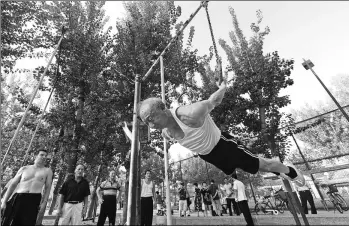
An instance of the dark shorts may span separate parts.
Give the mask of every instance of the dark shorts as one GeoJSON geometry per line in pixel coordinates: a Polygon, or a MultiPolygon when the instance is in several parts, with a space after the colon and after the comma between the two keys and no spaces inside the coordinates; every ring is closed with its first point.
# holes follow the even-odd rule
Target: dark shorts
{"type": "Polygon", "coordinates": [[[257,173],[259,169],[259,158],[244,147],[240,145],[238,145],[236,141],[231,138],[234,138],[227,133],[222,132],[219,142],[217,144],[209,154],[205,155],[199,155],[202,159],[212,164],[221,170],[227,175],[231,175],[235,170],[237,168],[239,168],[246,172],[253,174],[257,173]]]}
{"type": "Polygon", "coordinates": [[[7,202],[6,207],[6,211],[5,209],[6,214],[4,214],[6,219],[1,219],[4,220],[3,225],[35,225],[38,213],[41,200],[41,193],[32,194],[34,193],[15,193],[11,199],[7,202]]]}

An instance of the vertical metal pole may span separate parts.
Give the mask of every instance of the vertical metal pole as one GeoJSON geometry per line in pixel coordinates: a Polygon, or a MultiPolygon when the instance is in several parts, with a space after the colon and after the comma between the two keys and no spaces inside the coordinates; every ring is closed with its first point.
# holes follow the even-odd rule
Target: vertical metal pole
{"type": "Polygon", "coordinates": [[[182,172],[181,161],[179,161],[179,166],[180,174],[181,182],[183,182],[182,172]]]}
{"type": "MultiPolygon", "coordinates": [[[[165,173],[166,193],[166,209],[167,221],[167,225],[172,225],[171,203],[170,200],[170,187],[168,175],[168,169],[169,165],[168,158],[168,146],[167,148],[168,143],[166,139],[164,137],[164,155],[165,169],[165,173]]],[[[165,95],[164,67],[163,61],[163,57],[161,54],[160,58],[161,78],[161,88],[162,100],[164,104],[166,104],[165,95]]]]}
{"type": "Polygon", "coordinates": [[[141,150],[142,152],[141,144],[138,148],[137,168],[137,174],[136,179],[137,177],[136,184],[137,188],[136,197],[136,225],[140,225],[141,223],[141,150]]]}
{"type": "MultiPolygon", "coordinates": [[[[311,170],[311,168],[309,164],[305,158],[305,157],[302,152],[292,132],[291,135],[295,144],[306,166],[307,170],[311,170]]],[[[317,183],[314,182],[315,180],[315,179],[312,173],[310,174],[312,181],[313,181],[315,186],[318,192],[323,203],[324,203],[324,198],[317,183]]]]}
{"type": "MultiPolygon", "coordinates": [[[[2,77],[0,74],[0,160],[2,157],[2,128],[2,110],[1,112],[2,106],[2,98],[1,100],[2,92],[2,87],[1,85],[2,77]]],[[[0,167],[0,194],[2,194],[2,187],[1,182],[2,184],[3,168],[3,164],[1,164],[0,167]]],[[[0,212],[0,222],[2,222],[2,216],[3,218],[1,211],[0,212]]],[[[0,40],[1,42],[1,38],[0,36],[0,40]]],[[[0,65],[1,67],[1,63],[0,61],[0,65]]]]}
{"type": "Polygon", "coordinates": [[[295,198],[293,193],[292,190],[291,186],[288,180],[284,179],[282,179],[284,186],[287,192],[286,194],[288,199],[288,203],[290,210],[290,211],[294,218],[296,222],[296,225],[301,225],[300,221],[297,214],[295,207],[295,198]]]}
{"type": "Polygon", "coordinates": [[[248,174],[249,182],[251,190],[254,200],[255,204],[257,203],[257,202],[254,191],[252,183],[250,178],[250,174],[248,174]]]}
{"type": "Polygon", "coordinates": [[[128,197],[127,210],[127,214],[126,225],[136,225],[136,204],[137,182],[137,165],[139,142],[139,128],[137,116],[137,105],[139,101],[140,83],[140,76],[136,74],[135,83],[134,108],[133,117],[133,126],[132,133],[131,150],[130,167],[129,184],[128,197]]]}
{"type": "Polygon", "coordinates": [[[335,98],[327,88],[325,85],[317,75],[314,70],[313,70],[311,65],[310,65],[308,60],[307,62],[304,58],[303,60],[304,62],[312,72],[315,76],[326,91],[335,103],[342,113],[348,122],[349,122],[349,117],[348,115],[337,101],[335,98]]]}

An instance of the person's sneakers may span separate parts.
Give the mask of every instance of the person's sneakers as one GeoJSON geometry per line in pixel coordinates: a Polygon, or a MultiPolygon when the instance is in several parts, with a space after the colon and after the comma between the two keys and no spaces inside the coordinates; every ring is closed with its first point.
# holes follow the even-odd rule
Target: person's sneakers
{"type": "Polygon", "coordinates": [[[305,179],[303,175],[293,164],[289,163],[284,163],[287,167],[291,168],[295,171],[296,175],[292,178],[290,176],[283,173],[280,173],[280,176],[286,179],[294,182],[297,186],[301,187],[305,185],[305,179]]]}

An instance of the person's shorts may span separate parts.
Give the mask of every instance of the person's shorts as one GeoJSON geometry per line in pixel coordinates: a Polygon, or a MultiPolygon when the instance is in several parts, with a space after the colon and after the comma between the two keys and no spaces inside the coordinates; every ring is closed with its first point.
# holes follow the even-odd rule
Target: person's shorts
{"type": "Polygon", "coordinates": [[[179,210],[182,211],[187,211],[187,200],[179,200],[179,210]]]}
{"type": "Polygon", "coordinates": [[[253,174],[257,173],[259,169],[259,157],[253,154],[242,145],[238,145],[236,141],[232,139],[233,137],[227,133],[222,132],[219,142],[217,144],[209,154],[205,155],[199,155],[202,159],[212,164],[221,170],[227,175],[231,175],[235,170],[237,168],[239,168],[246,172],[253,174]]]}
{"type": "Polygon", "coordinates": [[[161,204],[157,204],[157,210],[161,210],[162,209],[162,205],[161,204]]]}
{"type": "Polygon", "coordinates": [[[221,203],[219,199],[215,200],[214,199],[212,203],[213,207],[213,210],[216,210],[214,211],[219,210],[221,211],[222,209],[221,203]]]}
{"type": "Polygon", "coordinates": [[[4,215],[2,215],[2,219],[1,225],[35,225],[37,217],[39,210],[41,199],[41,193],[15,193],[12,197],[7,203],[6,209],[4,215]]]}

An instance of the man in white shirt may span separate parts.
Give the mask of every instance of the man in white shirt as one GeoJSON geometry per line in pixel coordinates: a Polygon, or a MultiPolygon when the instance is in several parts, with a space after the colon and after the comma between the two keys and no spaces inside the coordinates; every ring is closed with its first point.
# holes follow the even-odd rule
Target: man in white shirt
{"type": "Polygon", "coordinates": [[[254,225],[254,224],[250,211],[248,204],[247,197],[246,198],[245,188],[244,184],[240,181],[232,177],[234,185],[233,184],[233,189],[235,194],[236,200],[240,209],[240,210],[243,214],[247,225],[254,225]]]}
{"type": "Polygon", "coordinates": [[[301,204],[305,214],[308,214],[308,208],[307,203],[308,201],[311,207],[311,213],[313,214],[317,214],[317,211],[314,202],[313,197],[310,190],[310,186],[308,182],[306,180],[306,184],[304,186],[300,187],[296,186],[296,190],[298,191],[301,201],[301,204]]]}
{"type": "Polygon", "coordinates": [[[237,204],[235,200],[235,196],[233,192],[233,188],[228,178],[225,178],[224,181],[225,185],[224,183],[223,187],[225,194],[226,198],[227,206],[229,213],[230,216],[232,216],[232,212],[231,205],[233,205],[233,208],[236,215],[240,215],[240,211],[237,204]]]}

